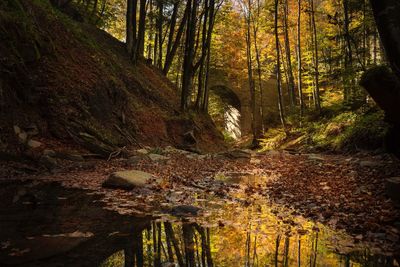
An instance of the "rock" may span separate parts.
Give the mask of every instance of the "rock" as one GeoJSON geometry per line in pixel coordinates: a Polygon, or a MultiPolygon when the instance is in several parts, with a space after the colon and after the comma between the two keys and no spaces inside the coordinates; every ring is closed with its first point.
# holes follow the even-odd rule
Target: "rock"
{"type": "Polygon", "coordinates": [[[186,157],[190,159],[195,159],[199,160],[206,159],[207,157],[207,155],[192,153],[188,153],[187,155],[186,153],[186,157]]]}
{"type": "Polygon", "coordinates": [[[171,209],[171,214],[175,215],[176,216],[196,216],[201,210],[201,208],[190,205],[179,205],[172,208],[171,209]]]}
{"type": "Polygon", "coordinates": [[[386,188],[386,193],[389,197],[398,202],[400,202],[400,177],[392,177],[387,179],[386,178],[385,190],[386,188]]]}
{"type": "Polygon", "coordinates": [[[315,154],[311,154],[307,156],[309,157],[308,158],[311,160],[319,161],[323,161],[325,160],[322,156],[315,154]]]}
{"type": "Polygon", "coordinates": [[[192,145],[197,143],[197,141],[194,135],[194,131],[192,130],[193,131],[189,131],[185,133],[184,134],[183,136],[185,143],[190,144],[192,145]]]}
{"type": "Polygon", "coordinates": [[[370,161],[366,160],[364,161],[360,161],[359,164],[361,167],[374,168],[381,166],[381,164],[380,163],[375,161],[370,161]]]}
{"type": "Polygon", "coordinates": [[[150,151],[144,148],[136,150],[137,153],[142,154],[148,154],[149,152],[150,151]]]}
{"type": "Polygon", "coordinates": [[[168,146],[163,149],[164,154],[165,153],[170,154],[188,154],[191,152],[184,150],[180,149],[170,146],[168,146]]]}
{"type": "Polygon", "coordinates": [[[15,125],[14,124],[13,128],[16,135],[19,135],[21,132],[21,130],[19,126],[15,125]]]}
{"type": "Polygon", "coordinates": [[[138,187],[144,187],[153,181],[157,183],[161,182],[161,179],[154,177],[152,174],[136,170],[129,170],[127,171],[121,171],[112,173],[103,183],[102,186],[106,188],[118,188],[128,190],[138,187]]]}
{"type": "Polygon", "coordinates": [[[41,142],[30,139],[27,143],[27,146],[30,148],[37,148],[41,146],[42,144],[41,142]]]}
{"type": "Polygon", "coordinates": [[[26,143],[28,137],[27,133],[23,132],[20,132],[18,135],[18,139],[20,143],[26,143]]]}
{"type": "Polygon", "coordinates": [[[148,157],[154,162],[164,162],[168,160],[169,158],[169,157],[157,154],[152,154],[154,153],[148,155],[148,157]]]}
{"type": "Polygon", "coordinates": [[[142,156],[134,155],[136,156],[132,156],[128,158],[127,163],[131,165],[135,165],[139,163],[144,157],[142,156]]]}

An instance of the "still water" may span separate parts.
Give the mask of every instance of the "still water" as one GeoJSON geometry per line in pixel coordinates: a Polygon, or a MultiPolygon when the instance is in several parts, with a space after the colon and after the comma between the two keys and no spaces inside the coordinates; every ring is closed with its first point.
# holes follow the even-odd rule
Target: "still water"
{"type": "Polygon", "coordinates": [[[55,184],[37,185],[25,190],[41,200],[37,203],[32,203],[28,197],[22,200],[16,199],[15,195],[24,195],[20,193],[25,184],[2,185],[2,200],[0,212],[0,266],[164,266],[323,266],[398,266],[398,259],[389,252],[370,245],[362,244],[345,233],[308,220],[296,214],[296,212],[267,202],[262,197],[253,194],[249,197],[239,190],[234,198],[223,199],[207,194],[194,194],[191,206],[177,205],[172,210],[155,212],[150,216],[125,216],[103,209],[95,196],[82,190],[65,189],[55,184]]]}

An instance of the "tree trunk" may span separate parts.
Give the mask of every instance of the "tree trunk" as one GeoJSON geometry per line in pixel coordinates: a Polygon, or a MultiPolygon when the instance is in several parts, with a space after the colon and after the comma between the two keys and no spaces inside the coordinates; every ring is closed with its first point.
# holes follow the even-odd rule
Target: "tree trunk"
{"type": "Polygon", "coordinates": [[[288,0],[284,0],[284,17],[283,15],[284,27],[285,45],[285,49],[287,68],[288,83],[290,103],[293,107],[296,102],[295,90],[295,86],[292,67],[291,63],[291,53],[289,36],[288,29],[288,0]]]}
{"type": "Polygon", "coordinates": [[[386,57],[390,64],[393,71],[397,76],[400,80],[400,15],[400,2],[397,0],[370,0],[374,16],[380,37],[385,51],[386,57]]]}
{"type": "Polygon", "coordinates": [[[317,32],[316,28],[315,15],[314,4],[314,0],[310,0],[311,14],[312,29],[314,56],[314,68],[315,72],[314,79],[314,95],[315,107],[318,112],[322,111],[321,110],[320,98],[319,85],[319,64],[318,47],[317,32]]]}
{"type": "Polygon", "coordinates": [[[196,30],[197,10],[198,4],[198,0],[189,0],[187,4],[190,11],[190,15],[187,21],[186,37],[185,46],[185,51],[183,67],[182,84],[181,105],[181,109],[184,111],[188,109],[191,98],[192,89],[193,83],[193,72],[194,50],[196,30]]]}
{"type": "Polygon", "coordinates": [[[298,0],[298,7],[297,28],[297,44],[298,68],[298,90],[299,98],[300,112],[300,116],[303,117],[304,113],[304,105],[302,87],[302,63],[301,42],[301,0],[298,0]]]}
{"type": "Polygon", "coordinates": [[[189,16],[190,8],[191,7],[187,6],[183,17],[181,21],[176,35],[175,40],[170,50],[167,50],[167,52],[164,66],[163,71],[164,74],[167,75],[171,66],[177,50],[180,44],[183,33],[189,16]]]}
{"type": "Polygon", "coordinates": [[[280,117],[281,122],[284,129],[286,132],[286,125],[283,107],[282,93],[281,84],[281,66],[279,37],[278,30],[278,16],[279,0],[275,0],[274,15],[274,28],[275,38],[276,60],[276,77],[277,81],[278,99],[278,105],[280,117]]]}

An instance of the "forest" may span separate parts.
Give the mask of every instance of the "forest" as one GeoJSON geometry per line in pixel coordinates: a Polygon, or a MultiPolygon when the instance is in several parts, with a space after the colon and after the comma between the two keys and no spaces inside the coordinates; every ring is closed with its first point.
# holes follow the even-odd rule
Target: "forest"
{"type": "Polygon", "coordinates": [[[161,266],[208,266],[400,266],[400,2],[396,0],[1,0],[0,12],[0,266],[161,266]]]}

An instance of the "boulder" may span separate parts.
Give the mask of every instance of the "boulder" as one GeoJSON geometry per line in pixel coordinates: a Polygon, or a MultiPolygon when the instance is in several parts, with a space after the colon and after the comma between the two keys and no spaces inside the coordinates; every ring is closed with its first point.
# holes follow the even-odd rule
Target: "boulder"
{"type": "Polygon", "coordinates": [[[392,199],[398,202],[400,202],[400,177],[392,177],[387,179],[386,180],[385,188],[386,190],[386,194],[392,199]]]}
{"type": "Polygon", "coordinates": [[[149,160],[152,160],[154,162],[164,162],[168,160],[169,158],[169,157],[158,154],[154,154],[152,153],[147,156],[151,159],[149,160]]]}
{"type": "Polygon", "coordinates": [[[102,186],[106,188],[116,188],[128,190],[139,187],[144,187],[152,182],[160,183],[161,179],[154,176],[152,174],[141,171],[135,170],[129,170],[127,171],[121,171],[112,173],[103,183],[102,186]]]}

